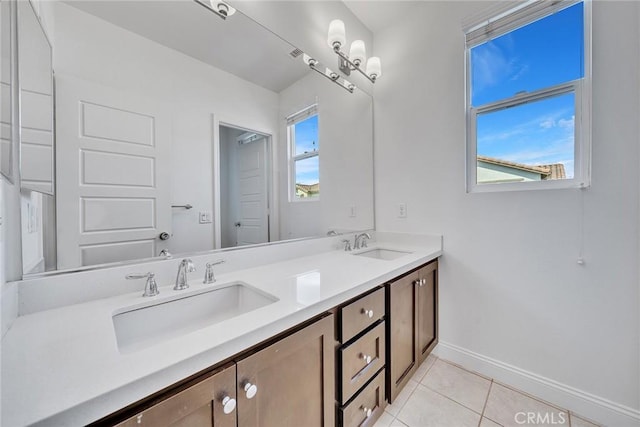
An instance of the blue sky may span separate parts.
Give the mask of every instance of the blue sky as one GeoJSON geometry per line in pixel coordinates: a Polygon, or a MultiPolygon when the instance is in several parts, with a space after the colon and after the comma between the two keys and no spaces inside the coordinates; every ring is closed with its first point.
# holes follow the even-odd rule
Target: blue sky
{"type": "MultiPolygon", "coordinates": [[[[318,129],[318,116],[316,115],[303,120],[295,125],[295,139],[296,143],[295,152],[296,155],[319,150],[318,129]]],[[[318,156],[302,160],[296,162],[296,176],[295,182],[302,184],[314,184],[319,182],[319,155],[318,156]]]]}
{"type": "MultiPolygon", "coordinates": [[[[584,74],[583,59],[583,4],[579,3],[555,14],[482,44],[471,49],[472,94],[472,106],[477,106],[507,98],[523,91],[529,92],[581,78],[584,74]]],[[[564,163],[568,178],[573,176],[574,141],[574,97],[572,93],[538,102],[531,103],[479,116],[477,126],[478,154],[531,165],[564,163]]]]}

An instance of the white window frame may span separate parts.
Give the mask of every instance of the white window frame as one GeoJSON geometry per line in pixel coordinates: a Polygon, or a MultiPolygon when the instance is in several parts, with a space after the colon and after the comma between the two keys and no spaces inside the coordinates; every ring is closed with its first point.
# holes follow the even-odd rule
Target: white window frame
{"type": "Polygon", "coordinates": [[[493,10],[491,15],[476,20],[471,25],[467,25],[465,31],[467,41],[465,50],[466,60],[466,122],[467,126],[466,153],[466,181],[467,193],[576,188],[585,188],[590,186],[591,170],[591,0],[583,0],[584,22],[584,78],[526,93],[520,93],[510,97],[476,107],[471,106],[471,49],[485,42],[510,32],[580,2],[575,0],[566,0],[555,2],[544,0],[532,0],[523,3],[509,10],[493,10]],[[477,183],[477,115],[500,110],[550,98],[569,93],[575,93],[574,173],[574,177],[570,179],[548,180],[505,183],[477,183]]]}
{"type": "MultiPolygon", "coordinates": [[[[318,196],[306,198],[302,197],[297,197],[296,192],[296,162],[302,160],[320,156],[319,141],[318,142],[318,149],[315,151],[296,155],[295,131],[294,130],[295,125],[315,115],[318,115],[318,107],[316,103],[296,113],[291,115],[286,118],[289,166],[289,202],[315,202],[320,200],[321,194],[318,194],[318,196]]],[[[319,182],[321,181],[319,175],[319,182]]]]}

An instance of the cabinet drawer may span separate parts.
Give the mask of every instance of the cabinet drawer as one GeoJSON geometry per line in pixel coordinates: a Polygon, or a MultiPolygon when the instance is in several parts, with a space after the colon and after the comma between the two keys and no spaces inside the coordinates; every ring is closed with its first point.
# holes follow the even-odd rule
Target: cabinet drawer
{"type": "Polygon", "coordinates": [[[385,322],[381,321],[377,326],[367,333],[351,344],[340,349],[341,383],[341,404],[345,403],[385,365],[385,322]]]}
{"type": "Polygon", "coordinates": [[[385,372],[383,368],[376,376],[350,403],[340,410],[343,427],[361,427],[372,426],[382,413],[386,404],[385,397],[385,372]]]}
{"type": "Polygon", "coordinates": [[[345,343],[363,330],[377,321],[384,316],[385,310],[385,296],[384,287],[367,295],[340,309],[341,315],[341,342],[345,343]]]}

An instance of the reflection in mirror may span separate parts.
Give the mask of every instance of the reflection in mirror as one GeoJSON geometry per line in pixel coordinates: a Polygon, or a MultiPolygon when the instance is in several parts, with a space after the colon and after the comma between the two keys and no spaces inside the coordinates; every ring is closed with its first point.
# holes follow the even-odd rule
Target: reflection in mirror
{"type": "Polygon", "coordinates": [[[20,96],[20,189],[21,211],[22,263],[24,274],[37,273],[55,268],[55,219],[53,167],[54,158],[53,123],[53,78],[51,46],[31,3],[27,1],[17,2],[18,58],[20,96]]]}
{"type": "Polygon", "coordinates": [[[238,11],[224,21],[195,1],[108,1],[42,2],[53,17],[54,67],[56,77],[55,116],[57,270],[157,257],[163,250],[175,255],[281,240],[326,235],[330,230],[347,231],[373,228],[372,97],[359,90],[350,93],[312,72],[302,59],[302,52],[238,11]],[[296,165],[295,142],[288,138],[291,117],[314,105],[317,112],[317,157],[316,180],[322,191],[320,197],[300,198],[295,192],[315,183],[299,179],[302,164],[296,165]]]}
{"type": "Polygon", "coordinates": [[[0,171],[10,182],[14,182],[13,159],[14,151],[12,145],[12,126],[11,95],[12,91],[11,87],[12,69],[12,21],[11,16],[13,4],[8,0],[2,0],[0,3],[0,53],[1,57],[0,68],[0,171]]]}
{"type": "Polygon", "coordinates": [[[21,189],[50,194],[54,193],[53,172],[54,162],[53,151],[53,78],[51,46],[30,1],[19,1],[18,6],[18,50],[20,101],[20,165],[21,189]]]}

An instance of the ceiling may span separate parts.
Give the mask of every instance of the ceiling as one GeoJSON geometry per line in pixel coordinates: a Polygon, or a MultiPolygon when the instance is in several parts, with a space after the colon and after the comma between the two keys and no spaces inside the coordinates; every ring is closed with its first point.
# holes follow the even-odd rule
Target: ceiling
{"type": "Polygon", "coordinates": [[[144,37],[233,74],[241,78],[273,91],[280,92],[310,71],[303,63],[301,58],[294,59],[289,53],[296,48],[275,35],[246,16],[239,12],[224,20],[203,6],[191,0],[153,0],[131,1],[98,0],[94,1],[67,1],[69,5],[144,37]]]}
{"type": "Polygon", "coordinates": [[[343,0],[344,3],[368,29],[375,33],[401,21],[404,16],[410,16],[415,8],[421,7],[425,5],[426,1],[392,0],[343,0]]]}

